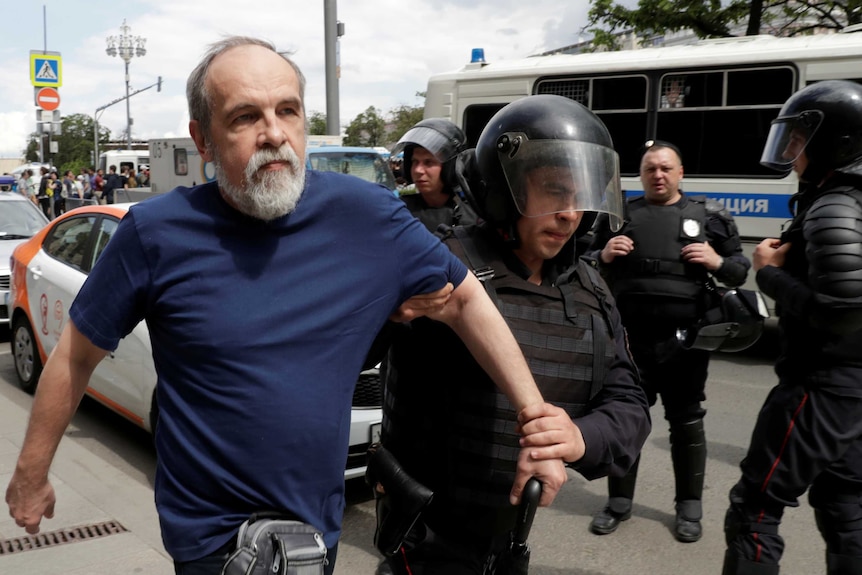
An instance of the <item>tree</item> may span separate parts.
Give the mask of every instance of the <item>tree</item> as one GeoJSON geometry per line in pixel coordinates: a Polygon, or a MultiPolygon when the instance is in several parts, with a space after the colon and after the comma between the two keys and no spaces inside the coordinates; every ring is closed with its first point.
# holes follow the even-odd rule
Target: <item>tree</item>
{"type": "MultiPolygon", "coordinates": [[[[77,173],[81,167],[91,166],[93,162],[93,120],[90,116],[83,114],[73,114],[61,118],[60,134],[41,134],[37,132],[30,134],[24,153],[26,162],[46,162],[50,159],[51,163],[62,173],[66,170],[71,169],[77,173]],[[49,154],[50,144],[52,140],[58,142],[58,154],[49,154]],[[42,137],[42,148],[45,158],[39,158],[40,145],[39,138],[42,137]]],[[[100,125],[98,134],[100,147],[110,141],[110,129],[100,125]]]]}
{"type": "Polygon", "coordinates": [[[592,0],[586,28],[594,34],[594,45],[619,49],[618,32],[631,31],[640,36],[651,36],[690,28],[699,38],[724,37],[743,35],[736,30],[744,23],[745,35],[767,33],[780,36],[789,36],[807,33],[824,28],[835,29],[862,22],[862,4],[857,0],[836,1],[832,0],[732,0],[724,2],[720,0],[639,0],[637,8],[631,9],[609,0],[592,0]]]}
{"type": "Polygon", "coordinates": [[[392,144],[398,141],[410,128],[423,119],[424,110],[424,106],[410,106],[402,105],[390,110],[389,115],[391,119],[392,128],[388,135],[387,140],[392,144]]]}
{"type": "Polygon", "coordinates": [[[27,145],[24,151],[24,158],[25,162],[30,163],[40,162],[43,160],[39,156],[39,134],[35,132],[30,134],[27,145]]]}
{"type": "Polygon", "coordinates": [[[364,112],[359,114],[347,127],[345,132],[345,136],[343,141],[345,146],[365,146],[372,147],[382,145],[386,135],[385,132],[386,124],[378,109],[373,106],[369,106],[364,112]]]}
{"type": "Polygon", "coordinates": [[[326,115],[320,112],[313,112],[308,119],[308,127],[310,135],[327,135],[327,122],[326,115]]]}
{"type": "MultiPolygon", "coordinates": [[[[58,143],[58,153],[53,156],[53,164],[58,167],[61,173],[70,169],[76,173],[83,167],[91,166],[93,162],[92,157],[94,147],[93,134],[93,119],[87,114],[72,114],[62,118],[62,133],[54,138],[58,143]]],[[[102,143],[109,141],[110,129],[100,126],[99,132],[100,142],[100,149],[102,143]]]]}

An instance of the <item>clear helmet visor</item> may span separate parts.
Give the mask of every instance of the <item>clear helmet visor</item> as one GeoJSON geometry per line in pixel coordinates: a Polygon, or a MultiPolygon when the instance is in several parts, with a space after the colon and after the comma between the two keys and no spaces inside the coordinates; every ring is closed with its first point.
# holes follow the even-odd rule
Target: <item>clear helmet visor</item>
{"type": "Polygon", "coordinates": [[[406,132],[392,150],[392,155],[396,155],[404,150],[407,146],[414,145],[424,148],[434,155],[439,162],[444,163],[456,155],[459,148],[459,144],[439,131],[430,127],[420,126],[415,126],[406,132]]]}
{"type": "Polygon", "coordinates": [[[795,163],[822,122],[823,116],[819,110],[810,110],[791,117],[780,117],[773,120],[760,161],[761,165],[773,169],[786,172],[792,170],[795,163]]]}
{"type": "Polygon", "coordinates": [[[607,213],[613,231],[620,230],[623,220],[623,202],[620,179],[618,155],[613,149],[596,144],[567,140],[530,140],[523,134],[506,134],[500,138],[497,150],[501,166],[517,209],[522,216],[535,217],[573,211],[607,213]]]}

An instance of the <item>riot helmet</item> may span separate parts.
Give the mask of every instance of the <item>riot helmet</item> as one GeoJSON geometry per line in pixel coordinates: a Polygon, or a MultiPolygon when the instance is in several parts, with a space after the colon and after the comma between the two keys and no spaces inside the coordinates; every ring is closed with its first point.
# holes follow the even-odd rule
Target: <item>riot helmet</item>
{"type": "Polygon", "coordinates": [[[476,149],[477,167],[484,185],[473,189],[470,202],[483,218],[498,228],[514,232],[514,223],[521,217],[535,217],[562,212],[581,211],[591,215],[582,219],[576,235],[583,235],[589,228],[598,212],[608,213],[613,231],[621,228],[623,208],[619,171],[619,160],[607,128],[595,114],[574,100],[556,95],[534,95],[520,99],[505,106],[492,117],[480,135],[476,149]]]}
{"type": "Polygon", "coordinates": [[[773,120],[760,162],[764,166],[780,171],[789,172],[804,150],[809,164],[800,176],[801,180],[817,184],[831,171],[862,175],[862,85],[845,80],[831,80],[812,84],[793,94],[783,106],[777,118],[773,120]]]}
{"type": "Polygon", "coordinates": [[[467,140],[462,130],[451,121],[441,118],[429,118],[418,122],[402,136],[392,151],[392,157],[404,151],[402,175],[408,184],[413,183],[411,169],[413,152],[416,146],[424,148],[430,152],[442,165],[441,177],[446,189],[451,190],[454,186],[455,179],[454,174],[455,159],[459,153],[466,148],[467,140]]]}
{"type": "Polygon", "coordinates": [[[763,296],[760,292],[740,289],[723,289],[715,294],[718,299],[718,305],[705,313],[703,318],[690,328],[677,330],[677,339],[684,349],[698,349],[712,351],[737,352],[748,348],[758,341],[763,331],[764,321],[769,315],[763,296]]]}

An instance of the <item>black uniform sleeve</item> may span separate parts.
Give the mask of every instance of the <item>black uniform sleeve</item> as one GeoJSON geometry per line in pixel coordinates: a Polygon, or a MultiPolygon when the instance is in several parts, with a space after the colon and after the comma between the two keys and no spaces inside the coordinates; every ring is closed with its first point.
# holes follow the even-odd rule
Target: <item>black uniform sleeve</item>
{"type": "Polygon", "coordinates": [[[801,318],[809,317],[809,311],[813,302],[813,291],[803,282],[792,276],[783,269],[773,266],[766,266],[757,271],[756,278],[758,288],[765,294],[774,300],[780,308],[782,315],[791,315],[801,318]]]}
{"type": "MultiPolygon", "coordinates": [[[[805,216],[803,224],[803,236],[806,240],[807,278],[810,291],[806,304],[798,310],[808,314],[812,326],[835,333],[848,333],[862,329],[862,192],[856,191],[851,192],[841,191],[822,195],[812,205],[805,216]]],[[[796,293],[803,292],[797,286],[796,293]]]]}
{"type": "Polygon", "coordinates": [[[570,466],[589,480],[609,475],[623,476],[635,462],[651,430],[651,422],[648,401],[640,383],[637,369],[630,353],[626,334],[615,306],[612,306],[611,326],[615,335],[616,356],[601,390],[592,400],[587,414],[574,420],[583,435],[586,447],[585,456],[570,466]]]}
{"type": "Polygon", "coordinates": [[[709,243],[718,254],[724,258],[724,264],[713,273],[717,280],[728,287],[737,287],[744,283],[751,265],[749,260],[743,255],[740,236],[733,218],[721,204],[712,200],[707,200],[706,236],[709,243]]]}

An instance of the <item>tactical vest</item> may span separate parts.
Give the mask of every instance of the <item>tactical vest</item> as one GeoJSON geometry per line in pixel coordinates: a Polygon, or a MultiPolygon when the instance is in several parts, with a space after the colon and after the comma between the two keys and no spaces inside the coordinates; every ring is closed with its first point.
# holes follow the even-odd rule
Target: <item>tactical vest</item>
{"type": "Polygon", "coordinates": [[[698,316],[703,297],[703,283],[707,278],[707,272],[702,265],[684,263],[680,255],[681,249],[687,244],[706,241],[706,198],[688,196],[684,207],[650,205],[641,196],[627,201],[628,215],[625,225],[617,234],[629,236],[634,242],[634,250],[625,257],[616,258],[609,267],[609,282],[625,322],[632,316],[652,315],[673,322],[682,323],[694,320],[698,316]]]}
{"type": "Polygon", "coordinates": [[[427,229],[433,233],[441,226],[472,225],[476,223],[477,217],[473,209],[457,195],[453,194],[448,202],[443,206],[435,208],[428,206],[422,198],[422,194],[418,193],[401,196],[402,200],[406,205],[411,213],[424,224],[427,229]]]}
{"type": "MultiPolygon", "coordinates": [[[[441,347],[448,355],[435,360],[435,336],[426,338],[423,358],[414,354],[412,367],[400,361],[401,373],[388,373],[384,411],[384,443],[423,468],[416,470],[448,504],[509,507],[508,498],[520,449],[515,410],[451,332],[441,347]],[[416,400],[425,385],[435,389],[437,397],[425,393],[426,401],[416,400]],[[403,432],[412,434],[399,450],[403,432]],[[445,373],[454,366],[458,374],[445,373]]],[[[591,398],[599,392],[615,356],[615,341],[610,326],[610,306],[603,285],[594,270],[581,263],[553,286],[536,286],[513,274],[494,254],[479,228],[456,228],[456,237],[446,240],[451,250],[471,267],[506,320],[522,350],[536,382],[545,400],[561,407],[573,418],[583,415],[591,398]]]]}

